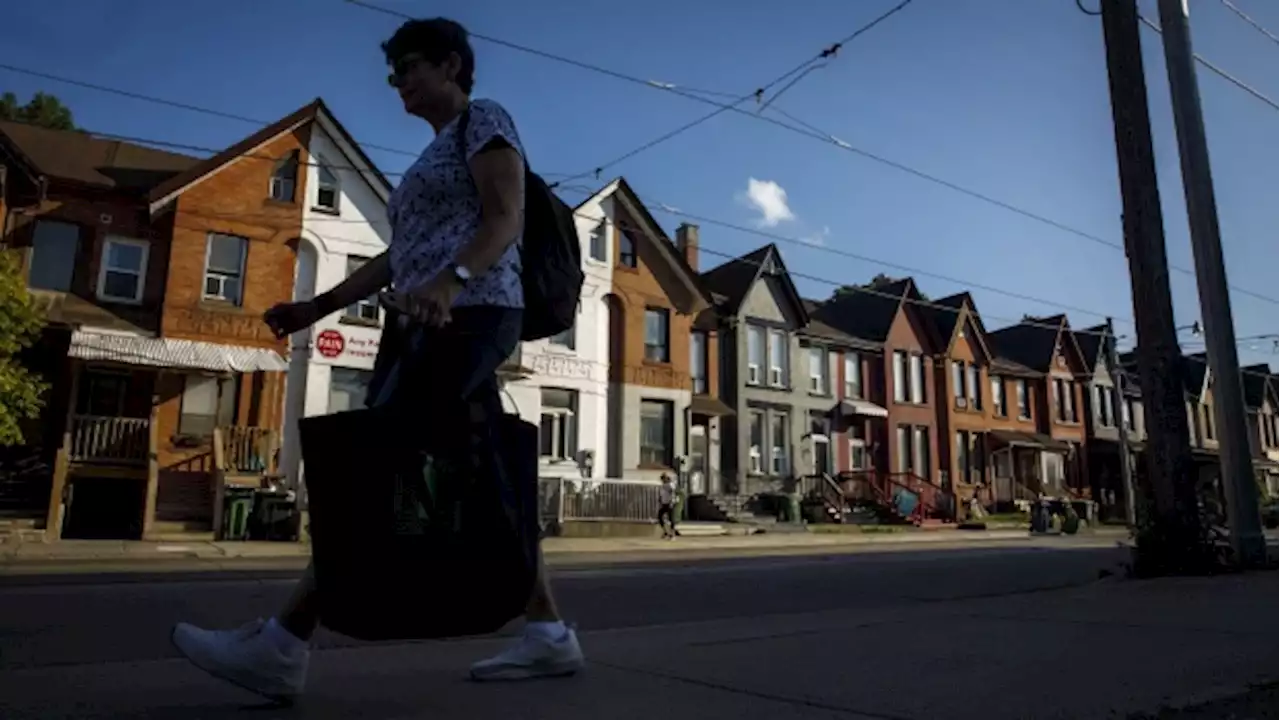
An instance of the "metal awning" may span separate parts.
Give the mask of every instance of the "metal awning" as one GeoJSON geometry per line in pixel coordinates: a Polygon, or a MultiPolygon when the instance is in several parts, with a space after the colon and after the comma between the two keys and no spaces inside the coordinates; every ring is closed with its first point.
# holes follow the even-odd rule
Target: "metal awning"
{"type": "Polygon", "coordinates": [[[865,400],[848,398],[840,401],[833,409],[834,413],[846,415],[857,415],[880,418],[888,418],[888,413],[886,409],[874,403],[865,400]]]}
{"type": "Polygon", "coordinates": [[[189,340],[105,333],[77,330],[72,335],[68,356],[82,360],[114,362],[155,367],[225,372],[287,371],[288,366],[284,359],[273,350],[189,340]]]}
{"type": "Polygon", "coordinates": [[[702,415],[710,417],[718,417],[734,415],[734,410],[718,398],[705,395],[694,395],[691,401],[690,412],[695,415],[702,415]]]}
{"type": "Polygon", "coordinates": [[[1069,444],[1040,433],[1032,433],[1010,430],[991,430],[989,434],[992,440],[1008,447],[1020,447],[1038,449],[1053,452],[1067,452],[1070,448],[1069,444]]]}

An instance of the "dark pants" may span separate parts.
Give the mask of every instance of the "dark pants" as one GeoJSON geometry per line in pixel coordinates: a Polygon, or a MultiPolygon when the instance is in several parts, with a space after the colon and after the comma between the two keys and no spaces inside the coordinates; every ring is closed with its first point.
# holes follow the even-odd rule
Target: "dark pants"
{"type": "Polygon", "coordinates": [[[673,509],[673,504],[660,504],[658,512],[658,524],[662,527],[664,535],[674,535],[675,529],[673,509]]]}

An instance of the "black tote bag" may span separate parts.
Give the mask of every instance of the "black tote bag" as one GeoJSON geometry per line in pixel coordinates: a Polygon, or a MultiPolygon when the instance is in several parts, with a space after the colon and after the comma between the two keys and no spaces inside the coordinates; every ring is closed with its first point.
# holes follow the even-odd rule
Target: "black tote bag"
{"type": "Polygon", "coordinates": [[[453,469],[436,462],[431,431],[420,424],[411,424],[388,408],[372,408],[302,419],[299,426],[309,499],[318,611],[325,628],[362,640],[429,639],[492,633],[522,614],[533,587],[537,560],[537,428],[512,414],[498,417],[493,462],[502,463],[505,473],[453,469]]]}

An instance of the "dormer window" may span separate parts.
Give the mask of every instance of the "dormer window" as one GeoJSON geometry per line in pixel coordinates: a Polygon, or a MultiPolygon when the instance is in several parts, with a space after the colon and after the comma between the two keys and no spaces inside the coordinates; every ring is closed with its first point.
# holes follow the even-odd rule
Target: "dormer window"
{"type": "Polygon", "coordinates": [[[318,157],[317,191],[316,208],[336,213],[339,211],[340,185],[339,177],[323,157],[318,157]]]}
{"type": "Polygon", "coordinates": [[[299,165],[299,152],[295,150],[285,157],[278,161],[273,170],[270,182],[269,194],[272,200],[291,203],[295,201],[295,194],[297,182],[297,176],[299,165]]]}

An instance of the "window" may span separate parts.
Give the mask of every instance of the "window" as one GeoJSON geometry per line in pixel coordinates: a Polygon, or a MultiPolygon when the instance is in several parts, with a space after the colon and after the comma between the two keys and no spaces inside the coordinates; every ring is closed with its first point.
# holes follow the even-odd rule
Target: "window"
{"type": "Polygon", "coordinates": [[[968,383],[966,388],[970,407],[975,410],[982,410],[981,386],[980,382],[981,378],[979,367],[970,363],[967,368],[968,372],[968,383]]]}
{"type": "Polygon", "coordinates": [[[866,449],[863,439],[854,439],[849,441],[850,453],[850,470],[856,471],[868,469],[866,449]]]}
{"type": "Polygon", "coordinates": [[[911,427],[907,425],[898,425],[896,429],[896,444],[897,446],[895,471],[901,473],[910,472],[911,468],[911,427]]]}
{"type": "Polygon", "coordinates": [[[645,312],[645,359],[656,362],[670,362],[669,333],[669,310],[662,308],[647,308],[645,312]]]}
{"type": "Polygon", "coordinates": [[[824,413],[812,413],[810,417],[810,437],[813,467],[813,473],[825,475],[832,473],[831,445],[830,438],[831,434],[830,421],[824,413]]]}
{"type": "Polygon", "coordinates": [[[959,431],[955,433],[955,462],[958,473],[956,481],[965,483],[969,483],[970,449],[970,442],[969,433],[964,431],[959,431]]]}
{"type": "Polygon", "coordinates": [[[1056,377],[1052,383],[1055,404],[1058,419],[1064,423],[1073,423],[1077,421],[1074,399],[1074,382],[1056,377]]]}
{"type": "Polygon", "coordinates": [[[247,240],[241,237],[210,232],[207,243],[204,298],[221,300],[238,305],[242,302],[242,288],[247,246],[247,240]]]}
{"type": "Polygon", "coordinates": [[[769,385],[778,388],[787,387],[787,375],[788,357],[787,336],[782,330],[770,330],[769,335],[769,385]]]}
{"type": "Polygon", "coordinates": [[[149,242],[116,237],[108,237],[104,244],[97,291],[98,297],[103,300],[130,303],[138,303],[142,301],[149,256],[149,242]]]}
{"type": "Polygon", "coordinates": [[[811,394],[820,395],[829,395],[827,351],[823,348],[811,347],[809,351],[809,390],[811,394]]]}
{"type": "Polygon", "coordinates": [[[964,361],[952,361],[952,374],[953,394],[956,408],[963,408],[967,406],[965,387],[966,378],[964,361]]]}
{"type": "Polygon", "coordinates": [[[752,474],[761,474],[763,470],[763,456],[762,452],[764,437],[764,412],[752,410],[750,414],[750,427],[749,466],[748,471],[752,474]]]}
{"type": "Polygon", "coordinates": [[[593,260],[601,262],[607,262],[607,220],[602,220],[589,232],[589,257],[593,260]]]}
{"type": "Polygon", "coordinates": [[[130,382],[130,377],[127,373],[86,369],[81,378],[79,384],[75,410],[76,414],[103,417],[124,417],[130,382]]]}
{"type": "Polygon", "coordinates": [[[1018,379],[1016,382],[1016,395],[1018,406],[1018,415],[1019,419],[1030,419],[1031,415],[1028,394],[1028,387],[1025,379],[1018,379]]]}
{"type": "Polygon", "coordinates": [[[316,206],[321,209],[330,211],[335,213],[339,211],[340,185],[339,177],[322,156],[317,156],[318,165],[317,180],[317,195],[316,206]]]}
{"type": "Polygon", "coordinates": [[[29,264],[28,283],[30,288],[66,292],[71,290],[75,267],[78,259],[80,227],[72,224],[45,220],[38,220],[35,225],[29,264]]]}
{"type": "Polygon", "coordinates": [[[1215,438],[1215,420],[1212,406],[1207,404],[1201,404],[1201,410],[1203,417],[1203,423],[1205,439],[1212,442],[1215,438]]]}
{"type": "Polygon", "coordinates": [[[272,200],[293,203],[295,199],[295,194],[299,164],[299,151],[295,150],[279,161],[274,168],[270,181],[269,193],[272,200]]]}
{"type": "Polygon", "coordinates": [[[931,463],[929,443],[929,431],[927,427],[917,425],[913,430],[913,459],[912,470],[914,474],[928,481],[931,479],[931,463]]]}
{"type": "Polygon", "coordinates": [[[1115,427],[1116,423],[1114,408],[1112,401],[1111,388],[1098,385],[1093,385],[1094,397],[1094,416],[1098,424],[1102,427],[1115,427]]]}
{"type": "Polygon", "coordinates": [[[548,343],[572,350],[576,348],[576,322],[572,325],[561,332],[548,338],[548,343]]]}
{"type": "MultiPolygon", "coordinates": [[[[362,322],[377,323],[380,317],[380,310],[375,295],[356,302],[347,308],[345,312],[346,317],[362,322]]],[[[348,255],[346,273],[348,277],[368,262],[368,258],[352,255],[348,255]]]]}
{"type": "Polygon", "coordinates": [[[847,352],[844,357],[844,380],[845,384],[844,391],[846,397],[858,399],[862,398],[862,366],[860,357],[857,353],[847,352]]]}
{"type": "Polygon", "coordinates": [[[542,388],[541,393],[542,405],[539,432],[540,454],[542,458],[554,461],[570,460],[576,456],[577,447],[576,413],[578,397],[576,391],[553,388],[542,388]]]}
{"type": "Polygon", "coordinates": [[[178,434],[202,437],[211,436],[215,427],[232,425],[236,418],[241,376],[225,377],[186,375],[181,399],[178,434]]]}
{"type": "Polygon", "coordinates": [[[893,370],[894,398],[895,402],[905,403],[908,397],[906,381],[907,358],[905,353],[901,351],[894,351],[893,356],[893,370]]]}
{"type": "Polygon", "coordinates": [[[704,394],[708,393],[707,333],[698,331],[694,331],[691,335],[690,350],[690,371],[692,379],[692,393],[697,394],[704,394]]]}
{"type": "Polygon", "coordinates": [[[637,256],[635,242],[624,232],[617,232],[618,243],[619,265],[629,268],[637,268],[637,256]]]}
{"type": "Polygon", "coordinates": [[[1134,425],[1133,419],[1134,417],[1134,408],[1132,400],[1126,399],[1121,402],[1122,419],[1123,427],[1127,430],[1134,430],[1134,425]]]}
{"type": "Polygon", "coordinates": [[[784,413],[772,413],[770,417],[771,423],[771,467],[773,475],[781,476],[789,474],[788,451],[789,444],[788,439],[788,416],[784,413]]]}
{"type": "Polygon", "coordinates": [[[1008,412],[1003,378],[999,377],[991,377],[990,382],[995,414],[1001,417],[1007,416],[1008,412]]]}
{"type": "Polygon", "coordinates": [[[765,351],[765,334],[762,328],[755,326],[747,326],[748,354],[747,385],[760,385],[762,381],[761,371],[764,363],[765,351]]]}
{"type": "Polygon", "coordinates": [[[919,355],[913,354],[909,356],[910,366],[910,381],[911,391],[910,402],[917,404],[924,404],[927,399],[925,393],[925,376],[923,358],[919,355]]]}
{"type": "Polygon", "coordinates": [[[674,415],[673,404],[668,401],[641,400],[640,448],[640,463],[642,467],[655,467],[668,468],[674,465],[673,439],[674,435],[674,415]]]}
{"type": "Polygon", "coordinates": [[[328,413],[334,413],[365,408],[368,388],[373,372],[369,371],[349,368],[331,367],[328,413]]]}

